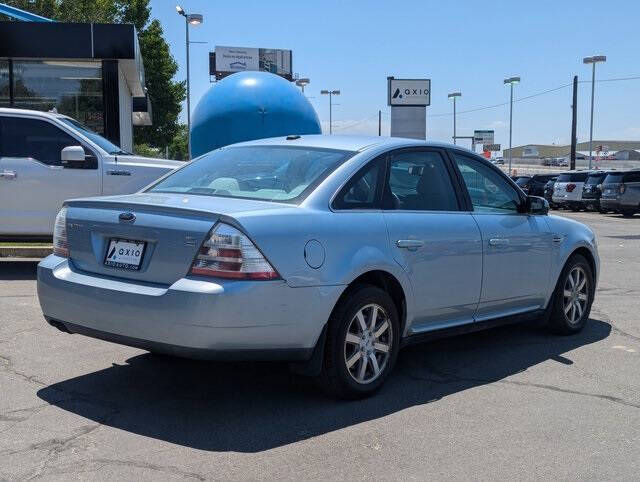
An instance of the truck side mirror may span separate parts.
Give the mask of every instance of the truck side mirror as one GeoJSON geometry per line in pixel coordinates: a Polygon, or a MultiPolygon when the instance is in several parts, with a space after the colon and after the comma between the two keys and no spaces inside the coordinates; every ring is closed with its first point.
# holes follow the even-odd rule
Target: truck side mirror
{"type": "Polygon", "coordinates": [[[85,164],[85,153],[84,148],[78,145],[76,146],[68,146],[63,148],[61,152],[61,157],[62,165],[65,167],[75,168],[82,167],[82,166],[78,164],[85,164]]]}

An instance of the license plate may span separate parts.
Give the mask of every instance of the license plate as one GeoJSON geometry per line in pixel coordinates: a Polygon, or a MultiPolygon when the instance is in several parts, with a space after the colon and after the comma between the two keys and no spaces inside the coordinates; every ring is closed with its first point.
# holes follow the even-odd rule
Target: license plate
{"type": "Polygon", "coordinates": [[[104,265],[117,268],[129,270],[138,270],[144,253],[146,242],[126,239],[112,238],[110,240],[104,263],[104,265]]]}

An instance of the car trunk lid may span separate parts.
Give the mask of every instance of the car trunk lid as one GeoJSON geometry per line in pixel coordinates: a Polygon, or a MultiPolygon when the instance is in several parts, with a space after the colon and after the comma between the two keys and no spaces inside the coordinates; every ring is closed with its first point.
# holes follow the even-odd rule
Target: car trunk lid
{"type": "Polygon", "coordinates": [[[220,216],[232,216],[249,211],[279,207],[277,203],[258,203],[250,201],[199,196],[140,194],[134,195],[71,201],[67,203],[67,231],[70,259],[74,267],[82,271],[112,277],[166,285],[173,283],[187,274],[198,250],[220,216]],[[109,249],[115,245],[111,241],[116,239],[144,243],[140,245],[140,259],[139,268],[105,265],[109,249]]]}

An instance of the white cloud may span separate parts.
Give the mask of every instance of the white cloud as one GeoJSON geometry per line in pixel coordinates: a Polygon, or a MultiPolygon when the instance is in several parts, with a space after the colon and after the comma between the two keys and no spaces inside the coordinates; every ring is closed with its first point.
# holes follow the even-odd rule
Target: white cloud
{"type": "Polygon", "coordinates": [[[489,124],[489,127],[493,129],[497,129],[504,128],[508,127],[508,124],[506,122],[499,120],[495,120],[489,124]]]}

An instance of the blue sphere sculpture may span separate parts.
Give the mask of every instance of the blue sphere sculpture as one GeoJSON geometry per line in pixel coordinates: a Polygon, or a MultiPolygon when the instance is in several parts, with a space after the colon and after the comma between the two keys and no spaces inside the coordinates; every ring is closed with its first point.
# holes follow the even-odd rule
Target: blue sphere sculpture
{"type": "Polygon", "coordinates": [[[192,158],[223,146],[238,142],[263,138],[291,135],[321,134],[321,127],[317,114],[309,101],[295,85],[281,77],[265,72],[240,72],[229,76],[214,84],[199,102],[193,114],[190,131],[192,158]]]}

